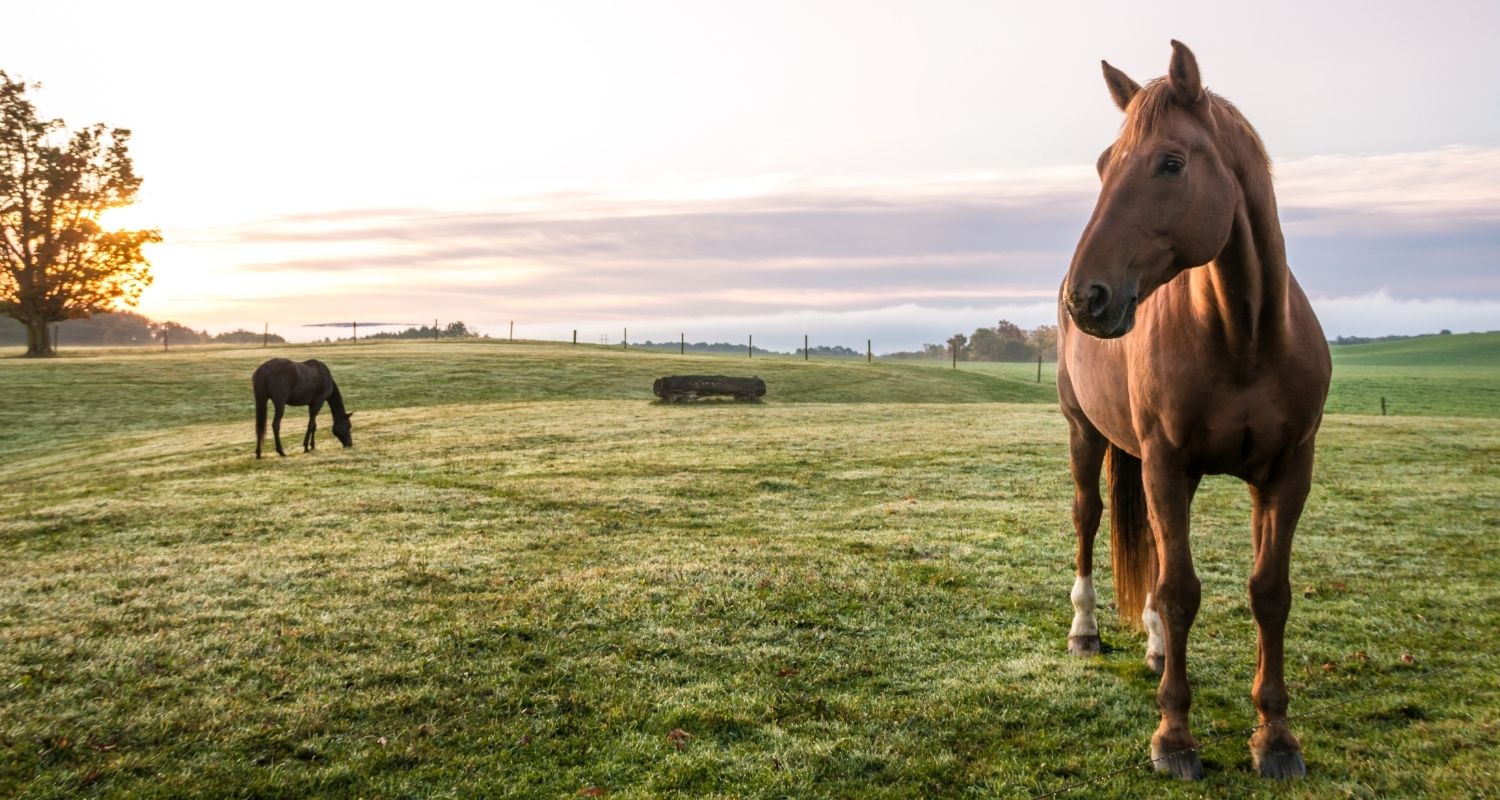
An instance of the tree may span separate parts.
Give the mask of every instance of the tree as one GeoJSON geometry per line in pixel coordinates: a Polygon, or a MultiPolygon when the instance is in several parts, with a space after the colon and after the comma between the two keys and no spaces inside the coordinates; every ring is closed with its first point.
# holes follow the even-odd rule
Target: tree
{"type": "Polygon", "coordinates": [[[1041,325],[1034,329],[1028,334],[1027,339],[1033,355],[1039,355],[1048,360],[1057,360],[1057,327],[1053,325],[1041,325]]]}
{"type": "Polygon", "coordinates": [[[213,340],[206,332],[199,332],[174,321],[169,321],[153,325],[156,337],[166,343],[180,345],[199,344],[213,340]]]}
{"type": "Polygon", "coordinates": [[[162,241],[158,230],[104,230],[99,221],[105,211],[133,204],[141,183],[128,152],[129,130],[96,124],[69,133],[61,119],[41,119],[26,92],[34,87],[0,72],[0,264],[0,312],[27,326],[27,356],[52,355],[48,323],[87,317],[108,310],[134,306],[151,279],[150,266],[143,256],[143,245],[162,241]]]}
{"type": "Polygon", "coordinates": [[[239,344],[257,344],[270,343],[283,344],[286,340],[278,334],[259,332],[243,329],[237,329],[232,331],[224,332],[214,335],[211,340],[216,343],[239,344]]]}
{"type": "Polygon", "coordinates": [[[1027,333],[1017,325],[1007,320],[1001,319],[994,328],[999,344],[999,353],[996,360],[1003,361],[1028,361],[1032,358],[1033,354],[1027,343],[1027,333]]]}
{"type": "Polygon", "coordinates": [[[976,329],[970,336],[968,346],[970,355],[974,361],[1001,361],[1002,340],[994,329],[981,327],[976,329]]]}
{"type": "Polygon", "coordinates": [[[968,340],[964,334],[958,333],[948,339],[947,343],[950,349],[949,352],[955,360],[968,360],[968,356],[966,351],[968,340]]]}

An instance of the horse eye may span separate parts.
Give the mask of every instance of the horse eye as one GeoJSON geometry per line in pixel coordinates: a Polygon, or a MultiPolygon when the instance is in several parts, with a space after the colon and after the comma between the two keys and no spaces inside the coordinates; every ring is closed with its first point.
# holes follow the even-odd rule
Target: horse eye
{"type": "Polygon", "coordinates": [[[1182,160],[1174,157],[1169,157],[1164,160],[1161,168],[1164,173],[1171,174],[1179,174],[1183,169],[1185,165],[1182,160]]]}

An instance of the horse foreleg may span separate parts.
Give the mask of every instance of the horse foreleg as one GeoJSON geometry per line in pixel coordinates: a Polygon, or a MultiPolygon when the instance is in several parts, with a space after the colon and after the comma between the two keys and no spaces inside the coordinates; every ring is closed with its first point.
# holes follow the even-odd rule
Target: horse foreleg
{"type": "Polygon", "coordinates": [[[1250,603],[1258,630],[1257,666],[1252,693],[1261,723],[1249,742],[1254,763],[1261,776],[1275,778],[1299,777],[1306,773],[1300,745],[1287,724],[1288,694],[1284,677],[1284,631],[1291,604],[1289,568],[1293,535],[1310,487],[1312,468],[1312,447],[1304,447],[1289,455],[1265,484],[1252,486],[1254,563],[1249,583],[1250,603]]]}
{"type": "Polygon", "coordinates": [[[280,436],[280,425],[284,413],[285,405],[282,401],[276,400],[272,426],[276,452],[281,456],[285,456],[280,436]]]}
{"type": "Polygon", "coordinates": [[[1152,600],[1161,618],[1165,649],[1162,676],[1157,695],[1162,720],[1151,741],[1152,758],[1157,771],[1167,772],[1180,779],[1191,780],[1202,777],[1203,771],[1197,742],[1191,733],[1189,723],[1191,692],[1187,677],[1187,644],[1189,631],[1199,609],[1201,585],[1194,571],[1188,537],[1191,501],[1199,479],[1167,460],[1152,460],[1149,450],[1143,459],[1143,480],[1151,526],[1156,535],[1160,572],[1152,600]]]}
{"type": "Polygon", "coordinates": [[[1068,649],[1071,654],[1082,657],[1099,655],[1101,648],[1096,612],[1096,595],[1092,580],[1093,548],[1103,508],[1099,486],[1101,468],[1107,444],[1103,436],[1086,421],[1075,421],[1070,416],[1070,467],[1075,485],[1075,493],[1072,510],[1076,538],[1075,579],[1070,596],[1074,614],[1068,638],[1068,649]]]}
{"type": "Polygon", "coordinates": [[[321,408],[322,403],[312,403],[309,407],[309,416],[308,423],[303,442],[304,452],[311,450],[315,450],[315,440],[316,418],[321,408]]]}

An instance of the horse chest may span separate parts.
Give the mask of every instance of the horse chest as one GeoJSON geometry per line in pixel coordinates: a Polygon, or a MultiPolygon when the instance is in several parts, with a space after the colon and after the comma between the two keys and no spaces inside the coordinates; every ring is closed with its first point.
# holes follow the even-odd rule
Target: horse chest
{"type": "Polygon", "coordinates": [[[1169,455],[1193,471],[1212,474],[1233,474],[1252,481],[1259,480],[1288,447],[1294,446],[1316,427],[1316,414],[1307,415],[1298,403],[1289,403],[1275,382],[1238,385],[1217,384],[1212,391],[1205,389],[1211,382],[1178,382],[1158,389],[1152,403],[1137,405],[1132,421],[1136,434],[1154,450],[1169,455]]]}

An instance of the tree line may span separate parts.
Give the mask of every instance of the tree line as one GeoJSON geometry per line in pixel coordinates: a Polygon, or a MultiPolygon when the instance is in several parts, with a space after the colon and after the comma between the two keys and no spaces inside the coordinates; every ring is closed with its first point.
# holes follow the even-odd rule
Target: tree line
{"type": "Polygon", "coordinates": [[[885,357],[901,359],[951,359],[956,355],[959,361],[1035,361],[1039,356],[1045,360],[1055,361],[1057,357],[1057,326],[1044,324],[1028,331],[1003,318],[994,327],[980,327],[970,334],[957,333],[942,344],[926,343],[921,350],[892,353],[885,357]]]}
{"type": "Polygon", "coordinates": [[[448,339],[453,338],[479,338],[480,334],[467,328],[463,321],[455,321],[441,328],[430,326],[411,327],[399,332],[393,331],[384,331],[360,336],[363,339],[432,340],[436,338],[448,339]]]}
{"type": "MultiPolygon", "coordinates": [[[[679,352],[735,354],[747,354],[747,344],[742,344],[723,342],[657,342],[646,340],[641,342],[630,343],[630,348],[670,352],[679,352]]],[[[807,348],[808,354],[813,357],[837,357],[841,358],[864,357],[865,353],[846,346],[838,345],[819,345],[807,348]]],[[[753,348],[753,355],[779,356],[804,356],[804,348],[799,347],[791,352],[771,350],[757,346],[753,348]]]]}
{"type": "MultiPolygon", "coordinates": [[[[73,319],[57,323],[57,335],[63,346],[136,346],[158,344],[165,338],[169,344],[260,344],[264,341],[277,344],[285,344],[285,339],[279,335],[241,329],[215,334],[192,329],[173,321],[157,322],[134,312],[118,311],[97,314],[89,318],[73,319]]],[[[28,343],[27,328],[15,320],[0,317],[0,345],[11,346],[28,343]]]]}

